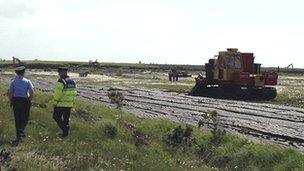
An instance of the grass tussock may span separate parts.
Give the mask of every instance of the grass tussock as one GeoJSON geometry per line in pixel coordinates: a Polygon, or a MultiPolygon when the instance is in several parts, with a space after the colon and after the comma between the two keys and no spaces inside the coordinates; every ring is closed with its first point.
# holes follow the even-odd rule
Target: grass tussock
{"type": "Polygon", "coordinates": [[[105,170],[206,170],[242,170],[304,170],[304,156],[295,150],[268,145],[261,145],[229,135],[223,134],[218,135],[210,132],[206,132],[191,126],[178,125],[169,121],[159,120],[142,119],[115,109],[111,109],[101,106],[81,101],[77,101],[76,107],[73,111],[71,118],[71,132],[68,138],[63,139],[58,136],[59,129],[52,118],[51,95],[38,93],[34,100],[35,104],[31,110],[30,121],[26,129],[26,138],[24,142],[15,148],[11,143],[15,137],[15,130],[12,112],[8,105],[7,99],[4,95],[6,87],[0,86],[0,134],[0,151],[3,151],[0,156],[1,167],[6,169],[27,170],[105,170]],[[116,119],[121,114],[122,118],[116,119]]]}

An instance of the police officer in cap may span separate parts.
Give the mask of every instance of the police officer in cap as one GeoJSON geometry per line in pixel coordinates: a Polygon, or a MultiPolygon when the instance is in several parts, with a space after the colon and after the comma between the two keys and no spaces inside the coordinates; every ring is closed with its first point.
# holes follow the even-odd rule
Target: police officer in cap
{"type": "Polygon", "coordinates": [[[24,77],[25,73],[25,66],[20,66],[15,69],[15,71],[17,75],[11,82],[8,94],[9,94],[10,105],[13,109],[14,113],[16,132],[17,142],[22,142],[23,138],[25,138],[26,137],[24,131],[28,122],[29,118],[29,114],[31,105],[31,101],[34,95],[34,87],[31,81],[27,79],[24,77]]]}
{"type": "Polygon", "coordinates": [[[74,103],[77,93],[75,81],[72,79],[67,75],[68,69],[67,67],[59,67],[58,70],[59,78],[55,86],[55,90],[53,99],[54,103],[54,109],[53,118],[61,129],[62,131],[62,137],[64,137],[68,136],[69,132],[69,119],[71,111],[71,109],[74,105],[74,103]]]}

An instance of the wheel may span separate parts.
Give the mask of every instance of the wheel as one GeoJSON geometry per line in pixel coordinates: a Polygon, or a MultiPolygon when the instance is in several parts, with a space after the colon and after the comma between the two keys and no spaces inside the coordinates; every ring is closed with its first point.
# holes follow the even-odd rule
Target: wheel
{"type": "Polygon", "coordinates": [[[271,100],[275,98],[276,98],[277,94],[277,92],[275,88],[273,87],[264,87],[262,90],[262,99],[265,100],[271,100]]]}
{"type": "Polygon", "coordinates": [[[252,99],[255,100],[262,100],[263,96],[262,93],[263,95],[263,89],[252,89],[251,94],[252,99]]]}
{"type": "Polygon", "coordinates": [[[227,99],[240,100],[246,100],[251,99],[250,89],[249,89],[246,87],[242,87],[234,85],[232,85],[230,86],[224,87],[223,92],[223,97],[227,99]]]}

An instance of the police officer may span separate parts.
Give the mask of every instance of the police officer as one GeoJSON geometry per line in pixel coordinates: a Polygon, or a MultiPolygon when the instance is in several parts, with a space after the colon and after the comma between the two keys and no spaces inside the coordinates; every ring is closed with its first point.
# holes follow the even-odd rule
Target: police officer
{"type": "Polygon", "coordinates": [[[69,132],[69,119],[71,111],[71,109],[74,105],[75,98],[77,94],[76,85],[73,79],[72,79],[67,75],[68,69],[67,67],[59,67],[58,70],[59,78],[55,86],[54,99],[54,109],[53,118],[61,129],[62,129],[62,137],[64,137],[68,136],[69,132]]]}
{"type": "Polygon", "coordinates": [[[25,71],[25,66],[20,66],[15,69],[15,71],[17,75],[12,81],[10,85],[9,91],[9,95],[10,105],[13,109],[14,113],[16,132],[17,142],[22,142],[23,138],[25,138],[25,135],[24,131],[28,122],[30,109],[31,105],[31,101],[33,97],[34,93],[34,88],[32,82],[24,77],[25,71]]]}

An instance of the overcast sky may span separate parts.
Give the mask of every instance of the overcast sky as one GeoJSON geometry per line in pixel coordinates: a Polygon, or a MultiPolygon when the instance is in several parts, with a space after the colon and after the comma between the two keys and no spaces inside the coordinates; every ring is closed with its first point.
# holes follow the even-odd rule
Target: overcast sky
{"type": "Polygon", "coordinates": [[[0,58],[9,59],[14,55],[23,59],[60,60],[85,61],[98,59],[100,61],[124,62],[167,63],[202,64],[219,51],[224,50],[228,47],[235,47],[244,52],[254,52],[257,62],[262,62],[264,66],[280,66],[284,67],[291,63],[298,67],[304,67],[304,1],[300,0],[194,0],[87,0],[0,0],[0,58]]]}

